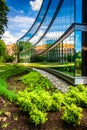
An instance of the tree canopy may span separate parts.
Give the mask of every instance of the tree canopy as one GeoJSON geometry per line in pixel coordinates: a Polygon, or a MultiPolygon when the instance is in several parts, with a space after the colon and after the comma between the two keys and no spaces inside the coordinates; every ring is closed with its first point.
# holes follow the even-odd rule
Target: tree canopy
{"type": "Polygon", "coordinates": [[[5,0],[0,0],[0,37],[4,32],[4,27],[6,26],[7,28],[7,20],[8,22],[7,18],[7,14],[9,10],[8,6],[7,5],[5,0]]]}
{"type": "Polygon", "coordinates": [[[0,62],[3,62],[5,60],[6,52],[6,46],[3,40],[0,40],[0,62]]]}

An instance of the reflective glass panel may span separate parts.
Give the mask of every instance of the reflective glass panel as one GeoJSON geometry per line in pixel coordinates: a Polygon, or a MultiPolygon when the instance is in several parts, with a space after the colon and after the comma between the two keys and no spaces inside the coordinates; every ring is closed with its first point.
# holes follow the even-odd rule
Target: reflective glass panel
{"type": "Polygon", "coordinates": [[[82,76],[82,32],[80,31],[76,31],[75,34],[75,76],[82,76]]]}

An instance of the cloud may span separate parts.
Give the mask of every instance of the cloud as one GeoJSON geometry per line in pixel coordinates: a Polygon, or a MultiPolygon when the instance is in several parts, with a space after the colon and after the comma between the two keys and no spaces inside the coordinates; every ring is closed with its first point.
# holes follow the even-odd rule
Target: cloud
{"type": "Polygon", "coordinates": [[[9,17],[9,22],[21,23],[30,24],[31,22],[31,25],[33,21],[34,23],[34,18],[26,16],[16,16],[14,17],[9,17]]]}
{"type": "Polygon", "coordinates": [[[17,40],[22,36],[23,36],[23,34],[28,30],[21,30],[21,32],[17,33],[14,35],[9,31],[5,31],[5,32],[2,37],[2,41],[3,39],[5,43],[8,44],[16,43],[17,40]]]}
{"type": "Polygon", "coordinates": [[[44,33],[44,32],[45,31],[41,30],[37,33],[38,34],[34,36],[30,41],[32,44],[35,44],[40,38],[44,33]]]}
{"type": "Polygon", "coordinates": [[[25,16],[19,16],[11,17],[11,15],[8,19],[8,27],[5,31],[5,32],[2,37],[2,38],[5,42],[7,44],[15,43],[17,40],[18,39],[26,33],[31,26],[34,21],[34,18],[25,16]]]}
{"type": "Polygon", "coordinates": [[[61,31],[59,32],[50,32],[45,35],[46,39],[50,39],[51,40],[56,39],[56,40],[61,36],[63,32],[61,31]]]}
{"type": "Polygon", "coordinates": [[[37,11],[40,9],[41,5],[43,0],[37,0],[33,1],[30,1],[30,3],[32,10],[37,11]]]}
{"type": "Polygon", "coordinates": [[[28,30],[31,26],[35,19],[31,17],[25,16],[16,16],[14,17],[9,17],[8,20],[8,28],[10,31],[11,32],[18,33],[16,32],[21,32],[21,30],[27,30],[28,32],[28,30]]]}
{"type": "Polygon", "coordinates": [[[20,13],[24,13],[24,11],[22,10],[20,10],[20,13]]]}
{"type": "Polygon", "coordinates": [[[2,41],[3,39],[5,43],[8,44],[15,43],[17,39],[17,37],[10,35],[12,34],[8,31],[7,31],[3,34],[2,39],[2,41]]]}

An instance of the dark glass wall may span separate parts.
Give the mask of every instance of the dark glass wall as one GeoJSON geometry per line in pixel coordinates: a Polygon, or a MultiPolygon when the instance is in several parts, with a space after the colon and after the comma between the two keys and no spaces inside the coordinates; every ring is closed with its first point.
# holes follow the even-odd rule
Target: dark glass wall
{"type": "MultiPolygon", "coordinates": [[[[83,56],[82,63],[82,74],[83,76],[87,76],[87,32],[83,31],[82,34],[82,58],[83,56]]],[[[82,22],[87,25],[87,0],[83,0],[82,3],[82,10],[83,8],[82,17],[82,22]]]]}

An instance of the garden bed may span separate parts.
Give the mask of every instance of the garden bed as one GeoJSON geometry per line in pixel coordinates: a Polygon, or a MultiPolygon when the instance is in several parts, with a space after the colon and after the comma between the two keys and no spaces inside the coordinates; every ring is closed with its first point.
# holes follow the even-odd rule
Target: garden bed
{"type": "MultiPolygon", "coordinates": [[[[47,116],[48,118],[48,120],[43,124],[38,125],[36,126],[32,123],[31,122],[29,116],[30,115],[28,115],[24,112],[20,110],[19,106],[17,106],[17,105],[13,103],[8,101],[8,100],[1,96],[0,97],[0,130],[87,130],[87,108],[83,108],[82,114],[83,112],[83,116],[81,120],[81,124],[79,126],[75,126],[75,127],[71,125],[70,125],[62,120],[61,119],[61,118],[63,111],[53,112],[49,111],[47,116]]],[[[26,84],[25,86],[20,80],[17,79],[21,76],[19,74],[18,76],[14,76],[10,78],[7,79],[8,85],[9,85],[9,89],[11,90],[15,89],[16,92],[20,90],[22,91],[23,90],[26,88],[26,84]]]]}

